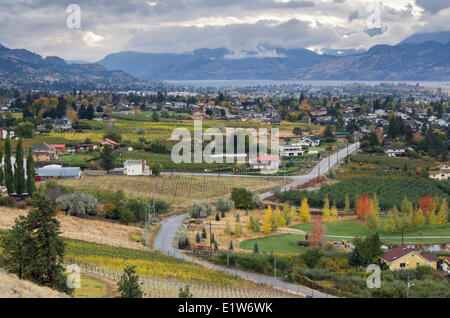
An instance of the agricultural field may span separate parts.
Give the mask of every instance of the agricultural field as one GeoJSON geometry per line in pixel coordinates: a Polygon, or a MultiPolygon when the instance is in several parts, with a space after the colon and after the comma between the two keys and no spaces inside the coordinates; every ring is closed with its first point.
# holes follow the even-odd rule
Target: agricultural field
{"type": "Polygon", "coordinates": [[[292,234],[283,234],[279,235],[260,238],[256,239],[252,239],[244,241],[239,244],[239,248],[250,251],[254,250],[255,242],[258,246],[259,252],[264,253],[269,253],[273,252],[285,254],[299,254],[303,253],[307,249],[304,247],[298,246],[297,243],[304,240],[304,236],[292,234]]]}
{"type": "Polygon", "coordinates": [[[280,199],[289,201],[299,205],[303,197],[307,197],[311,207],[323,207],[323,199],[327,196],[331,203],[335,202],[338,208],[343,208],[346,194],[348,194],[351,203],[351,207],[354,208],[356,200],[363,194],[371,196],[376,193],[382,210],[386,210],[390,209],[395,205],[400,206],[405,195],[416,206],[420,198],[426,195],[442,198],[446,197],[447,199],[450,194],[450,180],[444,181],[436,181],[421,177],[380,177],[357,177],[344,179],[331,185],[324,186],[317,192],[312,192],[293,190],[282,194],[280,199]]]}
{"type": "Polygon", "coordinates": [[[241,187],[246,188],[253,192],[264,192],[282,183],[282,179],[274,178],[229,177],[182,175],[165,175],[157,177],[148,177],[116,176],[106,175],[108,176],[88,177],[81,179],[73,179],[57,180],[60,184],[90,191],[102,189],[112,191],[123,190],[127,196],[142,196],[164,200],[174,206],[185,207],[190,200],[203,200],[203,193],[206,200],[213,200],[219,197],[228,196],[231,192],[232,188],[241,187]]]}
{"type": "Polygon", "coordinates": [[[75,298],[105,298],[108,294],[108,286],[104,283],[97,279],[92,278],[85,275],[81,275],[81,288],[75,289],[73,296],[75,298]]]}

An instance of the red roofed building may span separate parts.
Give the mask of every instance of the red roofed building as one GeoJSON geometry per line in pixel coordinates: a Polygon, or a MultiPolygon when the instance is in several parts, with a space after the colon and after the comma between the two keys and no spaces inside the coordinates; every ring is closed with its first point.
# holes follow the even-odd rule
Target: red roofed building
{"type": "Polygon", "coordinates": [[[58,153],[64,153],[65,151],[65,144],[51,144],[49,145],[56,149],[58,153]]]}
{"type": "Polygon", "coordinates": [[[380,256],[381,260],[388,265],[390,270],[407,269],[414,269],[418,266],[429,266],[435,269],[437,268],[437,263],[438,259],[435,254],[421,254],[420,249],[416,248],[412,248],[405,246],[399,246],[385,253],[380,256]]]}
{"type": "Polygon", "coordinates": [[[277,155],[265,154],[264,154],[249,161],[250,164],[252,169],[274,170],[278,170],[279,167],[281,162],[281,157],[277,155]]]}
{"type": "Polygon", "coordinates": [[[119,146],[119,143],[116,142],[110,139],[106,138],[102,139],[97,143],[99,144],[105,146],[103,145],[108,145],[114,148],[119,146]]]}

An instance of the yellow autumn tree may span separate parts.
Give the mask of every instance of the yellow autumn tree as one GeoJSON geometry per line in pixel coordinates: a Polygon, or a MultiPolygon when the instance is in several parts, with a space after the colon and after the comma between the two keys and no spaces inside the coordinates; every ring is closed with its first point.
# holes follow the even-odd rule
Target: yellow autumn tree
{"type": "Polygon", "coordinates": [[[263,222],[262,229],[265,234],[269,234],[272,230],[272,211],[270,205],[269,206],[267,210],[263,219],[263,222]]]}
{"type": "Polygon", "coordinates": [[[278,229],[279,225],[280,227],[281,215],[282,217],[280,209],[277,206],[272,214],[272,232],[274,232],[278,229]]]}
{"type": "Polygon", "coordinates": [[[331,217],[336,218],[339,216],[338,213],[337,207],[336,206],[334,202],[330,212],[331,213],[331,217]]]}
{"type": "Polygon", "coordinates": [[[310,211],[307,198],[303,196],[300,209],[300,218],[302,222],[309,222],[311,218],[310,211]]]}
{"type": "Polygon", "coordinates": [[[331,216],[330,211],[329,205],[329,201],[328,197],[325,197],[324,201],[323,210],[323,218],[326,219],[330,217],[331,216]]]}

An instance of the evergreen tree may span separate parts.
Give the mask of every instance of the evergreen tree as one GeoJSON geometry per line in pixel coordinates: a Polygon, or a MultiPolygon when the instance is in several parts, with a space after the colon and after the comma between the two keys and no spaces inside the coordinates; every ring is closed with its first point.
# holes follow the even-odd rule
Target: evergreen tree
{"type": "Polygon", "coordinates": [[[233,245],[233,241],[231,239],[230,242],[229,249],[232,250],[234,249],[233,245]]]}
{"type": "Polygon", "coordinates": [[[25,279],[30,280],[40,285],[52,288],[66,293],[70,292],[67,286],[62,262],[65,251],[64,243],[62,239],[59,235],[60,224],[56,217],[56,206],[49,198],[40,193],[32,203],[37,208],[29,212],[26,217],[21,217],[17,220],[13,230],[9,232],[5,240],[4,249],[4,254],[6,257],[7,268],[25,279]]]}
{"type": "Polygon", "coordinates": [[[195,239],[197,244],[199,244],[201,242],[201,238],[199,233],[197,232],[195,239]]]}
{"type": "Polygon", "coordinates": [[[190,292],[190,288],[187,284],[184,288],[185,289],[181,288],[179,290],[179,298],[192,298],[193,296],[194,295],[190,292]]]}
{"type": "Polygon", "coordinates": [[[139,283],[139,277],[136,275],[134,266],[127,266],[124,270],[124,272],[118,284],[118,290],[120,293],[120,298],[142,298],[143,294],[141,288],[141,283],[139,283]]]}
{"type": "Polygon", "coordinates": [[[15,189],[17,194],[21,194],[25,192],[25,181],[24,160],[23,162],[24,157],[22,145],[22,138],[20,138],[17,145],[16,150],[15,157],[14,178],[14,183],[15,189]]]}
{"type": "Polygon", "coordinates": [[[5,140],[5,151],[4,168],[4,172],[5,184],[7,188],[8,192],[8,194],[14,193],[14,188],[13,175],[11,163],[11,142],[10,138],[8,134],[5,140]]]}
{"type": "Polygon", "coordinates": [[[358,247],[355,247],[355,248],[350,255],[349,258],[348,263],[349,261],[349,265],[356,267],[354,268],[358,268],[361,266],[365,264],[365,260],[358,247]]]}
{"type": "Polygon", "coordinates": [[[254,248],[253,252],[255,253],[259,253],[259,248],[257,243],[255,241],[254,248]]]}
{"type": "Polygon", "coordinates": [[[115,157],[112,152],[112,148],[108,145],[105,145],[102,150],[100,156],[101,160],[100,165],[104,170],[109,171],[113,169],[114,167],[114,163],[115,157]]]}
{"type": "MultiPolygon", "coordinates": [[[[4,181],[4,179],[3,166],[0,166],[0,185],[3,185],[4,181]]],[[[3,157],[3,153],[0,149],[0,163],[2,163],[3,157]]]]}
{"type": "Polygon", "coordinates": [[[202,239],[206,239],[207,237],[206,229],[204,228],[202,228],[202,236],[201,234],[202,238],[202,239]]]}
{"type": "Polygon", "coordinates": [[[218,212],[217,212],[215,217],[215,221],[220,221],[220,217],[218,212]]]}
{"type": "Polygon", "coordinates": [[[32,147],[30,147],[28,154],[26,163],[27,173],[27,191],[29,195],[33,196],[33,194],[36,190],[35,180],[36,176],[35,168],[34,164],[34,160],[32,152],[32,147]]]}

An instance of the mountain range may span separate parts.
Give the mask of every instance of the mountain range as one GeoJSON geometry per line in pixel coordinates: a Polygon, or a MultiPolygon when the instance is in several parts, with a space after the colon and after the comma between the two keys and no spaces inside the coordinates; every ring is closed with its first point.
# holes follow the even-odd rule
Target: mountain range
{"type": "Polygon", "coordinates": [[[43,58],[39,55],[24,49],[10,49],[0,44],[0,83],[3,86],[18,87],[26,89],[61,89],[74,87],[74,86],[85,89],[106,88],[124,88],[142,84],[143,81],[119,70],[110,71],[100,64],[69,64],[64,60],[55,56],[50,56],[43,58]]]}
{"type": "Polygon", "coordinates": [[[441,43],[432,41],[418,43],[410,42],[402,42],[397,45],[377,45],[365,52],[341,56],[333,54],[319,54],[306,49],[294,49],[268,48],[273,56],[267,57],[261,57],[255,52],[248,52],[244,57],[235,58],[232,51],[225,48],[195,50],[191,53],[174,54],[166,53],[147,53],[127,51],[108,55],[97,63],[103,65],[109,70],[121,70],[139,78],[150,80],[171,80],[256,79],[291,80],[424,80],[443,81],[450,80],[450,42],[441,43]]]}

